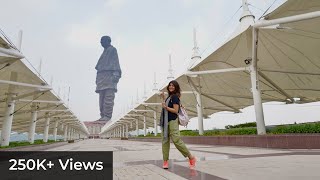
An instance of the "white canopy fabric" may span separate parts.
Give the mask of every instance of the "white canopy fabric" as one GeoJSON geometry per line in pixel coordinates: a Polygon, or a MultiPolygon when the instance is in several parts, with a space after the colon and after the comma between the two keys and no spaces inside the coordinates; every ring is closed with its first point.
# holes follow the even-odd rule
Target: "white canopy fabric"
{"type": "Polygon", "coordinates": [[[287,0],[286,2],[272,12],[264,16],[264,19],[269,20],[281,18],[295,15],[302,14],[310,12],[319,11],[319,1],[317,0],[306,0],[308,1],[302,0],[287,0]]]}
{"type": "MultiPolygon", "coordinates": [[[[38,111],[36,129],[36,133],[43,133],[45,125],[45,114],[50,110],[50,115],[51,117],[49,133],[53,133],[55,120],[61,122],[59,123],[67,124],[72,127],[81,131],[86,134],[88,129],[79,121],[69,109],[50,89],[46,82],[39,77],[24,64],[20,59],[20,57],[0,52],[0,125],[1,129],[4,119],[4,114],[7,105],[6,100],[9,88],[9,86],[14,86],[14,90],[13,92],[17,98],[15,104],[14,115],[12,125],[12,131],[21,133],[29,131],[29,126],[31,119],[31,105],[36,102],[37,110],[38,111]],[[19,84],[11,85],[9,84],[12,83],[11,76],[12,73],[17,73],[17,81],[15,81],[19,84]]],[[[4,48],[3,52],[9,51],[19,55],[20,53],[17,49],[2,37],[0,37],[0,48],[4,48]]],[[[58,134],[63,134],[63,129],[58,127],[58,134]]]]}
{"type": "MultiPolygon", "coordinates": [[[[315,19],[280,25],[280,28],[265,28],[259,30],[258,59],[259,76],[262,98],[263,102],[272,101],[284,101],[291,102],[295,98],[301,98],[300,103],[318,101],[320,96],[320,53],[318,50],[320,43],[320,17],[315,19]]],[[[199,79],[195,78],[191,78],[197,86],[201,86],[202,96],[204,102],[204,106],[219,107],[240,109],[253,104],[252,100],[250,77],[249,72],[229,72],[228,73],[210,74],[202,75],[199,79]],[[215,100],[209,100],[206,95],[210,95],[218,100],[223,101],[227,105],[217,105],[215,100]]],[[[200,71],[242,67],[248,66],[243,61],[251,57],[252,45],[252,31],[250,27],[222,46],[190,70],[195,71],[200,71]]],[[[268,15],[269,19],[292,15],[320,10],[320,1],[304,1],[292,0],[284,4],[273,13],[268,15]]],[[[185,75],[181,75],[177,80],[184,88],[190,88],[189,83],[185,75]]],[[[194,97],[185,101],[191,102],[194,101],[194,97]]]]}
{"type": "Polygon", "coordinates": [[[157,114],[157,123],[160,116],[160,107],[154,106],[145,106],[141,104],[139,105],[138,105],[127,113],[118,119],[118,120],[111,124],[107,124],[102,130],[102,131],[108,127],[109,130],[110,128],[120,124],[126,124],[130,125],[128,128],[129,128],[129,131],[137,129],[136,128],[136,120],[138,120],[138,127],[139,129],[143,129],[144,128],[143,117],[144,115],[146,118],[146,128],[150,127],[154,127],[154,113],[151,111],[149,110],[156,110],[157,114]],[[138,112],[134,110],[148,110],[145,112],[138,112]],[[132,123],[132,127],[131,125],[131,121],[132,123]]]}
{"type": "MultiPolygon", "coordinates": [[[[277,101],[291,103],[306,103],[320,100],[320,51],[318,50],[320,46],[320,18],[312,18],[314,19],[305,20],[292,23],[281,24],[278,26],[267,27],[259,29],[258,40],[258,71],[262,102],[277,101]],[[296,102],[296,98],[301,99],[296,102]]],[[[253,99],[251,89],[250,71],[245,71],[204,74],[196,77],[190,77],[184,74],[178,77],[177,80],[181,87],[182,91],[193,91],[195,86],[201,95],[203,110],[203,114],[207,116],[217,112],[223,111],[240,112],[242,108],[253,105],[253,99]]],[[[227,42],[191,69],[192,72],[233,68],[250,67],[245,63],[245,59],[250,61],[252,54],[252,26],[254,22],[251,15],[246,14],[239,26],[227,42]]],[[[320,1],[316,0],[289,0],[272,12],[265,16],[266,21],[320,10],[320,1]]],[[[181,99],[189,114],[196,115],[197,110],[196,108],[197,102],[194,94],[182,94],[181,99]]],[[[144,102],[152,103],[161,102],[157,94],[154,94],[144,102]]],[[[145,108],[141,104],[138,108],[145,108]]]]}
{"type": "Polygon", "coordinates": [[[0,37],[0,69],[1,69],[9,64],[14,62],[21,58],[11,55],[13,54],[4,53],[7,52],[19,53],[18,50],[17,50],[10,46],[10,45],[1,35],[0,37]]]}

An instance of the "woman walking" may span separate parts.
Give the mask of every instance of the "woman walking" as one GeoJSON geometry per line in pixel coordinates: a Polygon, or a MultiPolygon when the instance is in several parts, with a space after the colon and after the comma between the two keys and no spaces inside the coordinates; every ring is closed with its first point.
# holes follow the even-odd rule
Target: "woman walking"
{"type": "Polygon", "coordinates": [[[170,137],[176,148],[181,152],[183,156],[189,158],[189,164],[190,168],[195,167],[195,163],[196,161],[195,157],[191,154],[180,137],[179,124],[177,119],[180,105],[180,95],[181,97],[180,87],[177,81],[173,80],[173,81],[169,82],[168,87],[167,85],[168,96],[165,100],[164,92],[160,93],[163,100],[162,105],[162,111],[160,121],[160,125],[162,128],[162,141],[163,165],[163,169],[168,169],[168,164],[170,145],[170,137]]]}

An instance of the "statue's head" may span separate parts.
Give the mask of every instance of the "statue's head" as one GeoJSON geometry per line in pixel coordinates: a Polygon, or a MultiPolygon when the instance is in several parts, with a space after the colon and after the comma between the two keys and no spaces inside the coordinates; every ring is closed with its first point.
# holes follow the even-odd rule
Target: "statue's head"
{"type": "Polygon", "coordinates": [[[101,45],[105,48],[109,47],[111,43],[111,38],[108,36],[102,36],[101,39],[100,44],[101,42],[101,45]]]}

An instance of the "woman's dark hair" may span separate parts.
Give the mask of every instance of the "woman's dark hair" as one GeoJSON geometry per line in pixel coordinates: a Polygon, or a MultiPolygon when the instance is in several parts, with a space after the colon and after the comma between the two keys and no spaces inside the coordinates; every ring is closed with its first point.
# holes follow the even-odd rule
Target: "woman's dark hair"
{"type": "Polygon", "coordinates": [[[167,87],[167,90],[170,97],[171,95],[176,94],[179,98],[181,95],[181,90],[179,85],[177,81],[174,80],[170,81],[167,87]],[[169,91],[169,87],[171,83],[175,88],[176,89],[172,92],[169,91]]]}

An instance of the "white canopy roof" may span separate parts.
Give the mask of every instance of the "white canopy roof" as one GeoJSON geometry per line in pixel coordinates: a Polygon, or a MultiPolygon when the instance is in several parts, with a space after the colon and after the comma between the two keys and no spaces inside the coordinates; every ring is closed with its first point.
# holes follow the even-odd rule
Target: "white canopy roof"
{"type": "MultiPolygon", "coordinates": [[[[2,127],[3,119],[7,104],[6,100],[10,85],[14,87],[15,101],[15,108],[12,126],[12,131],[19,132],[28,132],[31,118],[31,105],[33,104],[37,106],[38,115],[37,120],[36,133],[43,133],[45,122],[46,113],[50,112],[49,116],[51,117],[51,124],[58,120],[61,123],[66,124],[87,134],[87,130],[86,128],[69,109],[53,92],[46,82],[39,77],[24,64],[20,59],[22,55],[15,47],[2,36],[0,36],[0,127],[2,127]],[[17,74],[17,79],[13,81],[11,78],[11,74],[17,74]]],[[[50,125],[49,133],[53,133],[54,126],[50,125]]],[[[61,128],[58,128],[58,134],[63,134],[61,128]]]]}
{"type": "MultiPolygon", "coordinates": [[[[292,102],[294,98],[301,98],[301,103],[306,102],[318,101],[320,96],[320,67],[320,52],[317,50],[320,44],[320,18],[313,19],[287,24],[281,24],[279,28],[265,28],[259,30],[258,61],[259,75],[262,97],[263,102],[272,101],[283,101],[292,102]]],[[[197,86],[201,85],[201,91],[203,94],[204,105],[209,104],[214,107],[220,107],[240,109],[253,104],[250,90],[251,86],[249,72],[238,72],[201,75],[199,79],[192,79],[197,86]],[[216,99],[223,101],[227,105],[216,105],[216,100],[210,101],[206,95],[210,95],[216,99]]],[[[244,31],[236,36],[218,49],[190,70],[195,71],[215,70],[220,69],[246,67],[245,60],[251,58],[252,42],[252,35],[251,28],[249,27],[244,31]]],[[[314,11],[320,9],[320,1],[288,1],[276,10],[275,12],[268,15],[269,19],[282,17],[272,14],[279,14],[286,16],[314,11]],[[292,13],[285,13],[288,11],[292,13]]],[[[183,85],[183,89],[190,89],[187,77],[184,74],[177,79],[179,83],[183,85]]],[[[189,98],[188,102],[194,101],[194,98],[189,98]]]]}
{"type": "MultiPolygon", "coordinates": [[[[258,70],[260,85],[262,102],[274,101],[278,101],[290,103],[304,103],[318,101],[320,100],[320,52],[318,49],[320,46],[320,18],[315,18],[306,20],[269,27],[259,29],[258,44],[258,70]],[[300,98],[299,102],[294,98],[300,98]]],[[[250,62],[252,53],[252,33],[253,17],[245,13],[239,26],[227,42],[191,69],[193,72],[234,68],[243,68],[243,71],[203,74],[196,77],[188,76],[184,74],[178,77],[177,79],[183,91],[193,91],[195,86],[201,93],[203,109],[203,114],[207,116],[220,111],[225,111],[240,112],[242,108],[253,105],[250,76],[246,62],[250,62]]],[[[320,1],[316,0],[305,1],[303,0],[289,0],[264,18],[268,20],[306,13],[320,10],[320,1]]],[[[182,94],[181,101],[187,108],[189,114],[196,115],[196,97],[192,94],[182,94]]],[[[144,101],[151,103],[162,102],[156,94],[144,101]]],[[[141,104],[138,108],[145,108],[141,104]]],[[[157,113],[161,112],[158,108],[157,113]]]]}

